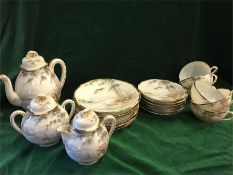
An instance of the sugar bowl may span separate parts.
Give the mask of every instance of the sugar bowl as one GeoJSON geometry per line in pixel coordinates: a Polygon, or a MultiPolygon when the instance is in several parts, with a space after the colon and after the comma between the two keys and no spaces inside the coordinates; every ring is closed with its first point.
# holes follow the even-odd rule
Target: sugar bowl
{"type": "Polygon", "coordinates": [[[10,117],[10,122],[13,128],[20,133],[29,141],[35,144],[45,147],[51,146],[55,144],[59,141],[61,137],[57,131],[57,127],[68,124],[75,110],[75,105],[73,101],[69,99],[65,100],[60,106],[51,96],[39,95],[33,99],[28,107],[28,112],[21,111],[23,110],[18,110],[12,113],[10,117]],[[16,116],[22,116],[21,127],[17,126],[15,119],[16,116]],[[68,104],[71,104],[71,110],[69,114],[67,112],[64,107],[68,104]]]}

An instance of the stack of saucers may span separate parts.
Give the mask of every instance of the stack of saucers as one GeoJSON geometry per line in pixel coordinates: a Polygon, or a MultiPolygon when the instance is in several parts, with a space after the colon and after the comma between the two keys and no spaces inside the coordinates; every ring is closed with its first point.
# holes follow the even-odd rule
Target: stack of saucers
{"type": "MultiPolygon", "coordinates": [[[[116,120],[116,128],[121,128],[125,127],[129,125],[136,119],[138,112],[139,108],[140,94],[134,86],[126,82],[114,79],[96,79],[87,82],[81,85],[75,90],[74,95],[74,99],[76,103],[76,109],[79,111],[85,108],[91,109],[96,112],[101,119],[107,115],[113,115],[116,120]]],[[[110,126],[108,123],[105,125],[110,126]]]]}
{"type": "Polygon", "coordinates": [[[188,96],[185,89],[180,85],[176,83],[166,80],[155,79],[151,79],[141,82],[138,86],[138,88],[142,95],[141,102],[140,106],[145,110],[153,114],[164,115],[169,115],[174,114],[179,112],[183,109],[186,102],[186,100],[188,96]]]}
{"type": "Polygon", "coordinates": [[[195,116],[201,120],[207,122],[215,122],[225,120],[232,120],[233,118],[233,117],[228,117],[228,114],[233,114],[233,112],[229,110],[232,103],[232,91],[228,89],[216,89],[214,86],[210,85],[204,81],[198,80],[192,85],[191,92],[191,108],[195,116]]]}

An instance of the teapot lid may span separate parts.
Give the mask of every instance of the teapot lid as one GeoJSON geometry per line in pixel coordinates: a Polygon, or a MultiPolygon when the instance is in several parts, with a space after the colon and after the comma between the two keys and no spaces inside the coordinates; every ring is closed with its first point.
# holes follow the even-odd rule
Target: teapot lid
{"type": "Polygon", "coordinates": [[[43,57],[39,55],[38,54],[36,51],[29,51],[29,53],[28,51],[26,55],[22,60],[22,64],[19,66],[23,69],[27,71],[31,71],[36,70],[45,66],[49,64],[45,62],[43,57]]]}
{"type": "Polygon", "coordinates": [[[78,112],[74,117],[72,121],[72,126],[73,124],[74,131],[81,132],[90,132],[96,130],[99,126],[99,118],[95,112],[88,109],[85,109],[85,110],[78,112]]]}
{"type": "Polygon", "coordinates": [[[28,105],[28,110],[34,115],[43,115],[48,113],[57,107],[57,103],[54,99],[53,97],[44,95],[42,94],[41,94],[31,100],[29,107],[28,105]]]}

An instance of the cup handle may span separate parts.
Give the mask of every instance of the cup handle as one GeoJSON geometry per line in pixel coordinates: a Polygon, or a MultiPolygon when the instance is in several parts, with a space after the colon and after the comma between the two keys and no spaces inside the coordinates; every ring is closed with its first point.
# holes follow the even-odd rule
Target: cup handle
{"type": "Polygon", "coordinates": [[[217,66],[213,66],[209,69],[211,69],[211,73],[214,74],[216,71],[217,73],[218,67],[217,66]]]}
{"type": "Polygon", "coordinates": [[[212,85],[216,83],[218,79],[218,76],[212,73],[211,76],[212,74],[213,80],[212,85]]]}
{"type": "MultiPolygon", "coordinates": [[[[233,116],[229,117],[231,118],[225,118],[225,117],[221,120],[233,120],[233,116]]],[[[227,114],[229,114],[233,115],[233,111],[228,111],[227,114]]]]}
{"type": "Polygon", "coordinates": [[[52,72],[54,72],[54,68],[56,64],[60,64],[62,70],[61,75],[61,77],[59,81],[60,81],[60,87],[62,88],[64,85],[66,77],[66,67],[65,63],[60,59],[57,58],[53,59],[52,59],[49,64],[50,70],[51,68],[52,72]]]}
{"type": "Polygon", "coordinates": [[[15,117],[18,115],[22,117],[26,116],[26,113],[24,111],[18,110],[14,112],[13,112],[10,117],[10,122],[12,126],[15,130],[21,134],[22,134],[21,128],[17,126],[16,122],[15,121],[15,117]]]}
{"type": "Polygon", "coordinates": [[[105,127],[106,125],[106,123],[108,120],[111,121],[111,127],[109,131],[108,130],[109,135],[109,139],[110,138],[112,134],[115,129],[116,125],[116,121],[115,117],[111,115],[108,115],[104,117],[102,121],[102,123],[105,127]]]}
{"type": "Polygon", "coordinates": [[[67,104],[71,104],[71,110],[69,114],[69,118],[71,118],[73,115],[75,111],[75,104],[73,100],[68,99],[62,102],[64,103],[61,104],[62,108],[66,109],[65,110],[67,109],[65,108],[67,104]]]}

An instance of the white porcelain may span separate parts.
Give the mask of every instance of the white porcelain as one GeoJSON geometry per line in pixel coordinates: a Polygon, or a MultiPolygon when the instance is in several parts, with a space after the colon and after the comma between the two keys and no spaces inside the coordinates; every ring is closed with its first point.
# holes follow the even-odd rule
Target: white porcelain
{"type": "Polygon", "coordinates": [[[197,90],[194,84],[193,84],[190,91],[191,99],[191,101],[197,104],[206,104],[210,102],[206,100],[197,90]]]}
{"type": "Polygon", "coordinates": [[[25,112],[20,110],[13,112],[10,117],[10,122],[13,128],[20,133],[29,141],[35,144],[45,147],[51,146],[55,144],[59,141],[61,137],[57,130],[58,127],[64,125],[69,124],[71,117],[74,113],[75,109],[75,103],[71,100],[65,100],[62,105],[58,105],[52,97],[44,95],[39,95],[32,100],[29,106],[29,111],[25,112]],[[21,116],[22,118],[21,127],[17,126],[15,122],[15,116],[21,116]],[[69,115],[65,109],[66,104],[71,104],[71,110],[69,115]]]}
{"type": "Polygon", "coordinates": [[[223,88],[219,88],[217,89],[227,100],[228,98],[228,102],[227,102],[230,106],[232,104],[232,100],[233,90],[231,90],[223,88]]]}
{"type": "Polygon", "coordinates": [[[160,104],[152,103],[148,101],[146,101],[143,99],[142,98],[140,105],[141,103],[141,106],[147,107],[153,109],[153,110],[162,111],[175,111],[181,109],[179,108],[183,108],[186,102],[185,101],[179,104],[174,104],[176,105],[170,104],[172,105],[168,104],[160,104]]]}
{"type": "Polygon", "coordinates": [[[186,99],[188,95],[187,94],[185,89],[180,85],[176,83],[167,80],[153,79],[149,79],[151,80],[142,81],[138,86],[139,91],[146,97],[152,100],[164,102],[172,102],[181,100],[186,99]]]}
{"type": "MultiPolygon", "coordinates": [[[[135,114],[138,114],[139,106],[138,104],[136,108],[135,108],[131,111],[122,115],[116,115],[114,116],[116,120],[116,126],[117,128],[119,124],[124,123],[124,121],[127,121],[133,118],[136,119],[137,115],[135,114]]],[[[103,119],[104,117],[105,116],[100,117],[102,116],[99,116],[100,119],[103,119]]]]}
{"type": "Polygon", "coordinates": [[[203,121],[208,122],[216,122],[226,120],[231,120],[233,119],[232,114],[233,116],[233,112],[232,111],[220,112],[212,112],[206,111],[202,109],[195,104],[193,103],[191,103],[191,107],[192,111],[196,117],[203,121]],[[226,117],[229,113],[231,116],[230,118],[226,118],[226,117]]]}
{"type": "MultiPolygon", "coordinates": [[[[133,123],[136,119],[136,117],[138,113],[135,113],[135,114],[126,120],[122,121],[122,122],[117,124],[117,128],[115,129],[121,129],[127,127],[133,123]]],[[[111,125],[107,123],[106,122],[106,127],[109,128],[111,127],[111,125]]]]}
{"type": "Polygon", "coordinates": [[[193,61],[195,62],[191,62],[184,66],[181,70],[179,74],[179,79],[180,81],[190,78],[195,77],[204,76],[212,74],[213,74],[219,69],[215,66],[212,66],[210,69],[210,66],[206,63],[202,61],[193,61]]]}
{"type": "Polygon", "coordinates": [[[84,109],[86,110],[81,111],[75,115],[72,121],[72,125],[65,125],[58,128],[57,131],[61,133],[63,142],[65,146],[65,149],[69,157],[73,160],[81,164],[85,165],[89,165],[94,163],[98,161],[105,153],[108,147],[109,142],[109,138],[110,138],[114,130],[116,125],[116,119],[112,116],[107,116],[100,122],[98,117],[96,113],[88,109],[84,109]],[[111,127],[108,133],[105,126],[106,122],[111,122],[111,127]]]}
{"type": "Polygon", "coordinates": [[[148,99],[147,99],[142,96],[141,101],[142,102],[155,107],[165,107],[163,108],[170,107],[176,107],[184,105],[186,103],[186,99],[183,100],[176,103],[158,103],[151,101],[148,99]]]}
{"type": "MultiPolygon", "coordinates": [[[[128,123],[129,119],[130,121],[134,120],[136,119],[139,109],[139,102],[136,106],[131,109],[130,110],[118,113],[97,113],[98,116],[100,120],[101,121],[105,116],[110,115],[114,116],[116,120],[116,129],[118,129],[123,128],[123,124],[125,126],[129,126],[124,123],[128,123]]],[[[76,106],[76,112],[78,112],[84,110],[83,108],[76,106]]],[[[109,126],[109,123],[106,123],[107,126],[109,126]]],[[[130,122],[130,123],[131,124],[133,122],[130,122]]]]}
{"type": "Polygon", "coordinates": [[[191,77],[183,80],[179,82],[186,90],[189,95],[191,95],[191,92],[190,91],[192,86],[195,81],[199,80],[204,81],[209,84],[212,85],[216,83],[218,78],[217,75],[213,74],[208,74],[204,76],[191,77]]]}
{"type": "Polygon", "coordinates": [[[131,109],[135,107],[139,102],[140,98],[140,94],[134,86],[126,82],[118,80],[112,79],[95,79],[97,80],[92,80],[85,83],[81,85],[75,90],[74,95],[74,99],[77,105],[77,106],[81,106],[83,108],[87,108],[99,113],[122,113],[131,109]]]}
{"type": "Polygon", "coordinates": [[[215,102],[221,100],[225,98],[214,86],[210,85],[207,83],[203,81],[199,80],[195,82],[194,85],[199,94],[209,102],[215,102]]]}
{"type": "Polygon", "coordinates": [[[154,109],[147,106],[142,106],[144,105],[140,106],[141,108],[152,114],[165,116],[172,115],[178,113],[182,111],[184,107],[181,108],[174,111],[169,111],[165,110],[167,111],[158,110],[154,110],[154,109]]]}
{"type": "Polygon", "coordinates": [[[53,97],[58,101],[60,99],[61,91],[63,87],[66,77],[66,67],[64,62],[60,59],[53,59],[49,64],[44,61],[44,58],[34,51],[29,51],[26,56],[22,59],[21,70],[19,73],[15,82],[15,92],[12,86],[10,79],[6,75],[2,74],[0,75],[0,79],[4,82],[5,86],[6,95],[10,103],[16,106],[20,106],[26,109],[32,99],[36,97],[38,94],[43,93],[53,97]],[[57,64],[61,65],[62,70],[60,81],[54,72],[54,67],[57,64]]]}
{"type": "Polygon", "coordinates": [[[222,113],[230,110],[230,107],[233,101],[232,100],[232,91],[228,89],[217,89],[223,96],[224,94],[224,98],[225,99],[214,102],[210,102],[202,104],[197,104],[193,102],[192,103],[196,105],[200,108],[207,111],[211,112],[215,112],[222,113]]]}

